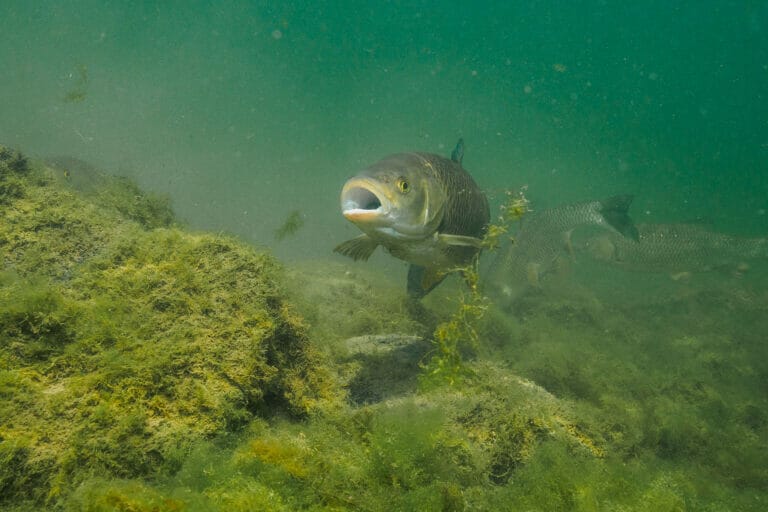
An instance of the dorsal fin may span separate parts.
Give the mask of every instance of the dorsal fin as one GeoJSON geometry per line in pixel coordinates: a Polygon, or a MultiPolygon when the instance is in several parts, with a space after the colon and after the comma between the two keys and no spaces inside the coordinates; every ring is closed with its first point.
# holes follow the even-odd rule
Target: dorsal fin
{"type": "Polygon", "coordinates": [[[452,161],[461,165],[463,160],[464,152],[464,145],[463,138],[459,138],[459,139],[454,149],[451,154],[451,159],[452,161]]]}
{"type": "Polygon", "coordinates": [[[628,214],[628,209],[634,197],[633,195],[620,195],[611,197],[600,202],[600,212],[607,223],[609,225],[622,235],[635,241],[639,241],[639,233],[637,228],[628,214]]]}

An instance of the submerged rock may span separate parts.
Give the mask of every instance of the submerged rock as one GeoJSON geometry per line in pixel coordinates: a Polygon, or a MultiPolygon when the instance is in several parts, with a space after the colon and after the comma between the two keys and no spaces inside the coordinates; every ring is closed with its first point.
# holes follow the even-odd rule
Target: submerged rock
{"type": "Polygon", "coordinates": [[[417,335],[397,333],[389,334],[372,334],[352,337],[344,341],[344,345],[351,354],[378,354],[390,352],[397,349],[403,348],[416,343],[424,341],[423,337],[417,335]]]}
{"type": "MultiPolygon", "coordinates": [[[[230,238],[212,234],[195,234],[176,228],[150,229],[136,218],[63,186],[48,169],[36,164],[22,172],[8,164],[19,158],[0,159],[0,304],[0,462],[0,504],[25,502],[54,506],[80,483],[95,474],[113,478],[133,478],[172,472],[194,442],[240,429],[258,414],[280,412],[301,416],[338,397],[334,382],[309,343],[304,324],[282,295],[280,268],[272,257],[230,238]],[[7,184],[13,183],[15,192],[9,194],[7,184]]],[[[112,190],[120,181],[109,181],[112,190]]]]}

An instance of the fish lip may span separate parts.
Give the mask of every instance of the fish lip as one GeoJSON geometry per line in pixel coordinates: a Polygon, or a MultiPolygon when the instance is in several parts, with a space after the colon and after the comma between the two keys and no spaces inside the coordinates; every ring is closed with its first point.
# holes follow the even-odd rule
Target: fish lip
{"type": "Polygon", "coordinates": [[[348,220],[355,222],[371,222],[381,217],[382,214],[381,207],[374,210],[368,210],[357,208],[349,208],[342,211],[343,216],[348,220]]]}
{"type": "Polygon", "coordinates": [[[341,195],[341,207],[343,216],[354,223],[387,223],[388,216],[392,209],[391,202],[376,181],[366,177],[348,179],[343,188],[341,195]]]}

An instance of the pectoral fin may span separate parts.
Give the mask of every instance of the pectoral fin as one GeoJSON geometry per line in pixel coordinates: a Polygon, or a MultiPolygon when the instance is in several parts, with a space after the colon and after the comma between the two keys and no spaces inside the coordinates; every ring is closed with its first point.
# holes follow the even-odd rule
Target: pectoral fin
{"type": "Polygon", "coordinates": [[[444,272],[439,272],[434,269],[429,269],[417,265],[411,264],[408,269],[407,286],[407,292],[410,297],[415,299],[419,299],[425,296],[441,282],[447,274],[444,272]]]}
{"type": "Polygon", "coordinates": [[[478,238],[469,236],[446,234],[439,234],[438,239],[440,243],[451,246],[459,246],[481,248],[482,246],[482,240],[478,238]]]}
{"type": "Polygon", "coordinates": [[[379,244],[367,235],[363,234],[342,243],[335,247],[333,251],[356,260],[367,260],[371,255],[378,245],[379,244]]]}

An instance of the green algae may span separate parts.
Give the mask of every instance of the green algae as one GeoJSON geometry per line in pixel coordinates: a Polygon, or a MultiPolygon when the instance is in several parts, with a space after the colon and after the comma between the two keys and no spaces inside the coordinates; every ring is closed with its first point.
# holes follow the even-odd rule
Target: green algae
{"type": "MultiPolygon", "coordinates": [[[[49,193],[55,193],[63,190],[74,191],[76,195],[107,210],[116,210],[121,216],[134,221],[148,229],[159,227],[169,227],[176,222],[168,196],[143,190],[133,181],[125,177],[112,175],[87,162],[68,156],[57,156],[45,159],[47,179],[55,181],[60,187],[44,189],[49,193]]],[[[73,198],[69,197],[67,203],[73,198]]]]}
{"type": "Polygon", "coordinates": [[[423,365],[433,354],[428,335],[453,318],[460,283],[451,283],[419,308],[404,300],[399,286],[362,271],[325,263],[321,268],[282,269],[271,257],[227,236],[188,232],[167,221],[149,223],[104,199],[125,195],[97,192],[102,185],[119,187],[122,179],[82,188],[17,153],[3,150],[14,166],[0,165],[0,184],[15,183],[0,200],[0,256],[0,506],[9,510],[247,511],[252,510],[561,510],[592,511],[763,510],[765,495],[768,425],[764,392],[768,372],[761,333],[766,325],[766,292],[760,288],[706,292],[639,307],[603,303],[591,296],[563,299],[532,295],[512,317],[487,304],[455,347],[472,349],[472,359],[461,353],[460,365],[472,378],[423,384],[423,365]],[[347,338],[374,334],[390,340],[420,340],[374,352],[351,352],[347,338]]]}
{"type": "Polygon", "coordinates": [[[292,210],[283,222],[274,232],[274,239],[277,241],[282,241],[287,237],[295,235],[304,225],[304,215],[298,210],[292,210]]]}
{"type": "MultiPolygon", "coordinates": [[[[703,323],[692,333],[694,312],[676,306],[662,337],[657,309],[627,311],[589,301],[536,302],[525,310],[525,321],[501,316],[491,307],[477,324],[481,355],[463,362],[474,376],[458,385],[423,388],[413,381],[409,392],[397,387],[382,371],[378,386],[402,390],[383,401],[343,408],[306,423],[259,423],[245,433],[230,457],[210,471],[222,473],[222,481],[199,490],[204,496],[225,496],[229,485],[251,489],[257,496],[271,488],[275,510],[623,510],[762,510],[765,422],[759,411],[764,402],[751,392],[765,372],[763,362],[747,354],[759,353],[758,336],[736,353],[726,333],[741,324],[760,324],[764,307],[758,295],[740,318],[716,325],[703,323]],[[554,394],[515,373],[539,378],[554,394]],[[645,329],[632,326],[638,317],[646,318],[645,329]],[[486,361],[491,357],[508,361],[504,366],[486,361]],[[653,360],[661,352],[667,357],[663,365],[653,360]]],[[[352,278],[342,274],[335,283],[326,279],[324,297],[336,297],[337,290],[359,289],[373,311],[388,311],[383,328],[407,325],[405,312],[398,313],[389,294],[364,295],[368,285],[361,274],[352,278]]],[[[340,294],[337,301],[315,305],[316,322],[328,315],[342,334],[356,333],[360,325],[332,311],[339,304],[352,308],[340,294]]],[[[712,318],[732,297],[708,295],[703,313],[712,318]]],[[[359,384],[353,377],[372,361],[353,359],[346,368],[348,387],[359,384]]],[[[393,356],[387,352],[376,355],[376,361],[393,356]]],[[[449,300],[443,314],[449,318],[452,304],[449,300]]],[[[318,331],[330,336],[326,325],[318,331]]],[[[360,301],[354,292],[349,301],[360,301]]]]}
{"type": "MultiPolygon", "coordinates": [[[[75,486],[95,475],[127,479],[175,471],[193,442],[240,429],[263,410],[278,411],[296,415],[309,414],[323,400],[333,400],[334,384],[309,344],[303,323],[281,296],[278,282],[281,271],[273,259],[228,237],[188,233],[175,228],[154,228],[137,220],[151,217],[155,206],[147,201],[148,216],[125,214],[119,202],[113,209],[102,206],[75,192],[58,188],[42,169],[20,181],[22,192],[5,203],[0,239],[5,270],[0,279],[0,357],[2,364],[0,416],[0,453],[9,463],[3,466],[1,502],[20,500],[52,506],[65,500],[75,486]]],[[[6,166],[1,174],[3,178],[20,172],[6,166]]]]}
{"type": "MultiPolygon", "coordinates": [[[[181,489],[194,489],[184,502],[192,509],[204,506],[206,510],[247,510],[254,502],[270,504],[268,510],[465,510],[471,498],[495,487],[489,484],[489,472],[500,467],[499,454],[512,445],[532,456],[538,441],[531,441],[525,433],[529,424],[553,422],[553,431],[539,432],[539,437],[566,441],[571,436],[551,419],[551,410],[557,408],[555,399],[534,386],[515,386],[511,380],[499,379],[499,385],[485,390],[479,389],[470,397],[451,389],[416,397],[406,397],[325,416],[322,421],[296,422],[282,420],[275,422],[253,421],[229,450],[211,448],[192,454],[176,475],[158,485],[169,496],[178,497],[181,489]],[[495,393],[503,394],[522,421],[494,418],[495,393]],[[527,438],[525,449],[517,441],[527,438]]],[[[499,369],[476,368],[477,374],[498,376],[499,369]]]]}
{"type": "MultiPolygon", "coordinates": [[[[758,333],[765,324],[765,293],[758,286],[755,290],[705,290],[692,296],[673,298],[660,305],[603,305],[602,312],[589,301],[548,303],[537,301],[537,311],[524,307],[525,323],[518,323],[506,345],[494,343],[515,372],[525,375],[572,402],[581,425],[607,452],[604,461],[584,462],[570,468],[564,460],[552,462],[535,471],[535,459],[515,474],[518,481],[531,471],[529,488],[540,488],[563,468],[571,476],[584,472],[569,488],[589,487],[595,502],[610,510],[759,510],[765,490],[766,434],[765,424],[745,413],[766,400],[756,393],[765,374],[764,341],[758,333]],[[739,309],[728,306],[739,296],[739,309]],[[553,325],[551,318],[558,318],[560,326],[553,325]]],[[[501,319],[495,318],[482,333],[489,338],[500,335],[509,324],[499,325],[501,319]]],[[[506,500],[521,508],[532,508],[532,502],[506,496],[506,500]]],[[[580,510],[571,497],[552,508],[580,510]]],[[[566,481],[575,477],[560,475],[556,478],[566,481]]],[[[551,498],[556,492],[544,492],[551,498]]]]}
{"type": "MultiPolygon", "coordinates": [[[[467,292],[459,294],[455,311],[449,319],[437,325],[432,336],[435,351],[428,362],[423,365],[424,371],[421,381],[427,387],[446,382],[450,385],[459,385],[472,374],[463,363],[463,352],[476,351],[479,345],[479,339],[477,328],[488,307],[489,301],[482,294],[479,287],[480,278],[479,271],[480,262],[478,254],[469,265],[458,270],[467,286],[467,292]]],[[[500,241],[507,233],[512,223],[519,221],[530,208],[528,199],[524,196],[525,188],[517,193],[506,191],[506,202],[500,206],[500,214],[496,222],[488,225],[482,241],[482,247],[487,250],[494,250],[499,247],[500,241]]]]}

